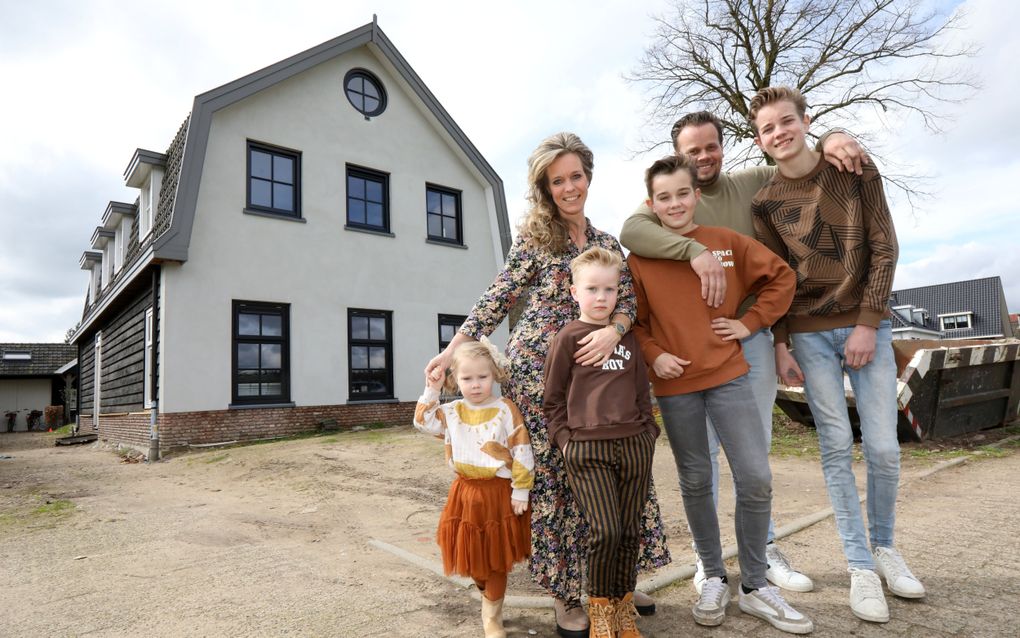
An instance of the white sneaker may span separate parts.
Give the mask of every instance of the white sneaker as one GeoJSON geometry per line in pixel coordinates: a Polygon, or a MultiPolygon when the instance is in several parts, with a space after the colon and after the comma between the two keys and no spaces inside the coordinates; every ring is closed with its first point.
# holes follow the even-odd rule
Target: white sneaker
{"type": "Polygon", "coordinates": [[[891,593],[904,598],[921,598],[925,596],[925,588],[911,572],[899,552],[891,547],[877,547],[873,554],[877,573],[884,579],[891,593]]]}
{"type": "Polygon", "coordinates": [[[725,611],[730,599],[729,585],[719,577],[711,577],[704,581],[699,600],[693,608],[692,613],[697,624],[707,626],[716,626],[721,624],[725,617],[725,611]]]}
{"type": "Polygon", "coordinates": [[[850,604],[852,612],[858,617],[866,621],[883,623],[889,621],[889,612],[882,588],[881,581],[874,571],[866,569],[850,568],[851,579],[850,604]]]}
{"type": "Polygon", "coordinates": [[[703,586],[706,579],[706,576],[703,563],[700,558],[696,558],[696,571],[692,579],[693,585],[699,595],[702,593],[703,586]]]}
{"type": "Polygon", "coordinates": [[[745,594],[741,587],[739,597],[739,607],[744,612],[767,621],[778,629],[789,633],[800,634],[810,633],[814,629],[813,622],[788,604],[781,595],[777,587],[764,587],[745,594]]]}
{"type": "Polygon", "coordinates": [[[773,584],[784,589],[797,592],[808,592],[813,590],[813,582],[809,577],[793,569],[790,564],[788,559],[779,549],[775,543],[770,543],[766,545],[767,564],[766,579],[773,584]]]}

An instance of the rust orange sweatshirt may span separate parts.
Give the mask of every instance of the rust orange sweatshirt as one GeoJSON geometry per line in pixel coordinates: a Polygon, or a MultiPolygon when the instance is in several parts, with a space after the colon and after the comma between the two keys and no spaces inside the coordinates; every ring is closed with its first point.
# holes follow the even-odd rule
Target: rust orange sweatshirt
{"type": "Polygon", "coordinates": [[[749,371],[738,340],[725,341],[712,330],[711,321],[719,317],[735,318],[742,300],[753,293],[758,299],[740,319],[751,333],[771,325],[786,313],[793,298],[796,283],[794,274],[784,261],[762,244],[744,235],[722,227],[700,226],[685,235],[710,249],[722,262],[727,280],[726,300],[720,308],[711,308],[701,297],[701,283],[688,262],[665,259],[648,259],[631,253],[628,258],[638,303],[637,320],[634,330],[647,363],[656,396],[683,394],[716,387],[749,371]],[[658,378],[651,366],[663,352],[691,361],[680,378],[668,380],[658,378]]]}

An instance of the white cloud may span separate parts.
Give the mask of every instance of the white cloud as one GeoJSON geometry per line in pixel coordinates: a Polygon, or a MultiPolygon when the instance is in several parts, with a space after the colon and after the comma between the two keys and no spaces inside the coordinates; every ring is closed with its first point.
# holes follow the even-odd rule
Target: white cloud
{"type": "Polygon", "coordinates": [[[926,256],[910,261],[901,261],[896,272],[894,289],[903,289],[939,283],[945,283],[969,279],[998,276],[1002,279],[1007,305],[1012,312],[1020,311],[1020,253],[1015,242],[1007,238],[1001,239],[992,238],[981,242],[970,241],[963,243],[944,243],[935,245],[926,256]]]}
{"type": "MultiPolygon", "coordinates": [[[[264,0],[217,2],[183,0],[173,3],[82,2],[54,0],[46,3],[4,3],[0,32],[0,71],[6,99],[0,101],[0,239],[0,340],[56,340],[79,319],[87,279],[77,262],[109,199],[133,201],[136,193],[123,186],[122,172],[136,147],[164,151],[190,108],[194,96],[365,24],[376,11],[382,28],[504,180],[512,223],[524,212],[526,158],[542,137],[559,130],[574,130],[594,149],[597,164],[587,212],[597,226],[614,234],[643,196],[642,170],[663,149],[635,159],[629,156],[642,133],[665,137],[666,131],[644,131],[643,94],[620,78],[636,64],[655,26],[647,16],[667,9],[670,0],[586,2],[527,1],[494,5],[463,0],[443,3],[346,1],[281,3],[264,0]]],[[[1020,4],[974,0],[963,5],[970,13],[968,35],[985,45],[975,65],[986,78],[982,93],[963,108],[948,135],[936,138],[910,123],[896,133],[894,158],[937,176],[938,195],[915,221],[896,208],[903,257],[900,278],[916,276],[918,284],[999,273],[1011,292],[1020,273],[1009,246],[1020,243],[1011,186],[1020,183],[1020,166],[1014,158],[1020,131],[1015,125],[1016,83],[1012,81],[1020,46],[1011,29],[1020,19],[1020,4]],[[994,245],[996,257],[964,260],[950,245],[994,245]]],[[[1016,293],[1007,293],[1015,310],[1020,304],[1016,293]]]]}

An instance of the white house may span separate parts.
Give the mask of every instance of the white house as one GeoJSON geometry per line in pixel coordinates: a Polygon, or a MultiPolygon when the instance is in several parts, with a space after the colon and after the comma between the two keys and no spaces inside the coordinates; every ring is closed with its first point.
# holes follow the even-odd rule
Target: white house
{"type": "Polygon", "coordinates": [[[125,171],[125,184],[140,191],[135,204],[110,202],[80,265],[91,272],[86,310],[74,337],[80,364],[80,428],[98,428],[100,437],[158,451],[195,444],[262,438],[310,430],[318,425],[408,421],[423,384],[422,367],[450,337],[503,262],[511,238],[502,181],[374,22],[194,98],[193,110],[164,154],[138,148],[125,171]]]}

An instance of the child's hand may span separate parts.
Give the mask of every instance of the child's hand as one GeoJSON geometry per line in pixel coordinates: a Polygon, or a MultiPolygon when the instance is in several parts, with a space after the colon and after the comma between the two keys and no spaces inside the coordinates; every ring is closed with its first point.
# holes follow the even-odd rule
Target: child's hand
{"type": "Polygon", "coordinates": [[[684,373],[684,366],[689,366],[691,362],[668,353],[662,353],[657,357],[652,366],[655,373],[658,377],[665,380],[678,378],[684,373]]]}
{"type": "Polygon", "coordinates": [[[445,375],[443,374],[442,370],[434,370],[425,373],[425,382],[427,387],[436,391],[441,391],[445,375]]]}
{"type": "Polygon", "coordinates": [[[712,320],[711,324],[713,331],[725,341],[730,341],[743,339],[750,335],[750,332],[743,323],[736,319],[730,319],[721,317],[712,320]]]}
{"type": "Polygon", "coordinates": [[[512,498],[511,503],[512,509],[514,514],[519,516],[525,513],[527,509],[528,505],[528,500],[518,500],[512,498]]]}

